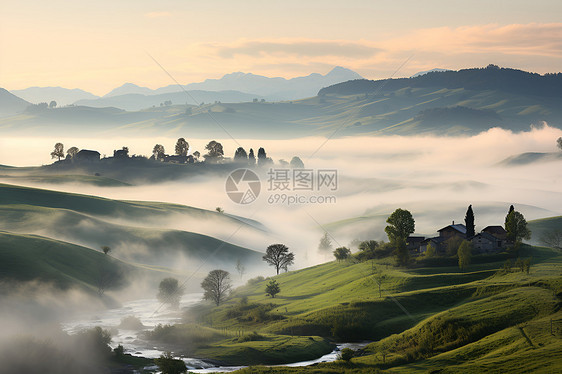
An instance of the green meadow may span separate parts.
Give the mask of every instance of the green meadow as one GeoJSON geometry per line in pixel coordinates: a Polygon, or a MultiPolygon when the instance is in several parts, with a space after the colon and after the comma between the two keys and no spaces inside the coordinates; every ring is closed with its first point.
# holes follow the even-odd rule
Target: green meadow
{"type": "MultiPolygon", "coordinates": [[[[387,259],[362,262],[354,261],[335,261],[265,279],[257,278],[236,289],[231,299],[218,307],[200,305],[191,311],[188,323],[172,327],[177,339],[181,340],[183,326],[195,323],[221,333],[207,342],[208,348],[196,349],[197,355],[232,364],[240,363],[239,357],[250,357],[246,364],[256,363],[267,364],[296,362],[303,359],[299,351],[312,349],[304,343],[315,344],[322,351],[320,342],[371,341],[349,362],[339,361],[298,368],[249,367],[240,373],[280,372],[331,372],[368,373],[380,371],[401,373],[454,372],[497,372],[509,367],[512,372],[553,372],[562,365],[562,315],[560,311],[562,288],[562,253],[553,249],[523,245],[518,254],[510,253],[478,258],[463,272],[447,263],[428,266],[422,261],[410,268],[396,268],[387,259]],[[507,260],[513,265],[517,258],[533,258],[529,275],[514,267],[502,271],[507,260]],[[272,278],[280,284],[281,291],[274,299],[265,295],[265,284],[272,278]],[[302,348],[294,351],[282,347],[272,348],[270,343],[276,339],[288,339],[302,348]],[[380,294],[375,278],[377,273],[385,275],[380,294]],[[257,341],[244,341],[243,336],[261,336],[257,341]],[[522,366],[520,357],[529,357],[522,366]],[[549,327],[551,319],[553,324],[552,335],[549,327]],[[277,358],[270,357],[273,350],[277,358]]],[[[329,352],[332,346],[324,346],[323,354],[329,352]]]]}

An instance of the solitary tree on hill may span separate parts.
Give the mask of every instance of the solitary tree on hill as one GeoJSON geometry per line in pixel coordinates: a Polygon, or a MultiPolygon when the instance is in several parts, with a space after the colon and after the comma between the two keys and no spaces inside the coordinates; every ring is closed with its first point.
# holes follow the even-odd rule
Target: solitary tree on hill
{"type": "Polygon", "coordinates": [[[263,256],[263,260],[267,262],[270,265],[276,267],[276,273],[279,274],[280,269],[286,269],[294,263],[294,254],[287,249],[289,248],[282,244],[273,244],[268,246],[266,250],[266,254],[263,256]]]}
{"type": "Polygon", "coordinates": [[[180,299],[184,292],[183,287],[180,286],[177,279],[169,277],[162,280],[159,285],[159,291],[157,295],[157,299],[161,302],[166,304],[170,304],[173,308],[177,309],[179,307],[180,299]]]}
{"type": "Polygon", "coordinates": [[[232,287],[230,279],[230,273],[224,270],[218,269],[210,272],[200,285],[205,290],[203,299],[212,301],[218,306],[227,298],[230,291],[232,287]]]}
{"type": "Polygon", "coordinates": [[[52,159],[53,158],[58,158],[59,162],[61,158],[64,157],[64,145],[61,143],[56,143],[54,147],[54,151],[50,153],[52,159]]]}
{"type": "Polygon", "coordinates": [[[469,206],[466,213],[465,219],[466,233],[466,237],[468,238],[472,238],[475,234],[474,214],[472,209],[472,205],[469,205],[469,206]]]}

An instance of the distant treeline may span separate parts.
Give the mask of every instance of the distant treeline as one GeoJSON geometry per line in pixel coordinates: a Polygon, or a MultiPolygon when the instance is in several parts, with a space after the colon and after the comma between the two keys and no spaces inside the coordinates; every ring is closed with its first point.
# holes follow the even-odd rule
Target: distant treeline
{"type": "Polygon", "coordinates": [[[435,87],[451,89],[463,88],[469,90],[495,90],[518,94],[533,95],[545,97],[562,97],[562,73],[549,73],[542,75],[509,68],[502,68],[491,64],[484,68],[474,68],[455,71],[431,72],[417,77],[409,78],[374,80],[368,80],[362,79],[349,81],[337,84],[321,89],[317,95],[321,96],[331,94],[346,95],[376,93],[382,91],[394,91],[405,88],[424,88],[435,87]]]}

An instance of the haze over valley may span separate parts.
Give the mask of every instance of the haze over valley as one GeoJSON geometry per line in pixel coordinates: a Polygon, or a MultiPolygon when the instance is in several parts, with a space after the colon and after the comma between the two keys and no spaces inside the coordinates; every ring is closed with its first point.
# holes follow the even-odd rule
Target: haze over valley
{"type": "Polygon", "coordinates": [[[560,3],[550,0],[504,4],[477,1],[469,6],[442,1],[397,3],[350,1],[262,3],[106,2],[75,5],[61,2],[42,4],[26,1],[3,5],[0,75],[0,373],[482,373],[486,372],[553,373],[562,369],[562,96],[560,3]]]}

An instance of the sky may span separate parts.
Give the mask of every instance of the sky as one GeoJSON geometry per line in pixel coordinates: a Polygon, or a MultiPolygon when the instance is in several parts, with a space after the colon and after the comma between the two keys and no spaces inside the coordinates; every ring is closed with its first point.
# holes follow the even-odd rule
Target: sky
{"type": "Polygon", "coordinates": [[[415,1],[315,1],[264,1],[242,0],[188,1],[164,0],[160,1],[134,0],[82,2],[54,0],[49,1],[21,0],[3,2],[0,6],[0,86],[10,90],[36,86],[58,86],[83,89],[100,96],[128,81],[152,89],[175,83],[153,60],[151,55],[182,85],[238,71],[289,78],[316,73],[325,74],[338,65],[354,70],[368,79],[409,76],[417,72],[434,68],[458,69],[485,66],[491,63],[540,73],[559,72],[562,60],[562,2],[555,0],[519,1],[469,1],[445,0],[415,1]]]}

